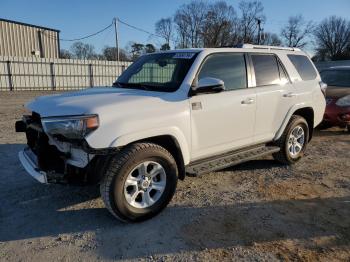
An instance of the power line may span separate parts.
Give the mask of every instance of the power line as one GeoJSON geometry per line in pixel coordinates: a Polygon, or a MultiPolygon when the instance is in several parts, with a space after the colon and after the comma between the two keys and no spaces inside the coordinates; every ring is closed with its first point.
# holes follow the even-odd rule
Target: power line
{"type": "Polygon", "coordinates": [[[59,39],[62,41],[77,41],[89,38],[101,33],[109,28],[113,26],[113,23],[110,24],[106,27],[94,33],[80,38],[72,39],[59,39]]]}
{"type": "Polygon", "coordinates": [[[143,32],[152,36],[154,36],[164,39],[164,37],[150,32],[141,28],[128,24],[128,23],[123,21],[118,18],[117,19],[120,23],[125,25],[136,30],[143,32]]]}
{"type": "MultiPolygon", "coordinates": [[[[60,38],[59,40],[61,41],[65,41],[70,42],[82,40],[92,37],[101,33],[108,29],[114,25],[114,23],[112,23],[110,24],[104,28],[96,32],[86,36],[74,39],[64,39],[60,38]]],[[[50,38],[58,40],[57,39],[57,38],[50,35],[46,34],[45,29],[43,32],[45,36],[50,38]]]]}

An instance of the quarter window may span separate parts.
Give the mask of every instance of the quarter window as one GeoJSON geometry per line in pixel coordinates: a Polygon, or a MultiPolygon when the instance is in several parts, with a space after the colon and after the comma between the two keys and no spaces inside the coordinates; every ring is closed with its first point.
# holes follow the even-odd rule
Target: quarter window
{"type": "Polygon", "coordinates": [[[214,54],[209,56],[206,60],[202,67],[198,76],[199,80],[205,77],[210,77],[217,78],[223,80],[226,90],[232,90],[246,88],[247,86],[247,80],[245,60],[244,55],[240,53],[225,53],[223,54],[214,54]]]}
{"type": "Polygon", "coordinates": [[[311,63],[308,57],[307,57],[303,55],[287,55],[290,60],[296,69],[303,81],[311,80],[315,79],[317,76],[316,70],[315,69],[311,63]]]}
{"type": "Polygon", "coordinates": [[[256,81],[256,86],[264,86],[269,85],[280,84],[281,82],[279,68],[279,66],[276,58],[275,55],[265,54],[252,54],[251,56],[254,68],[256,81]]]}

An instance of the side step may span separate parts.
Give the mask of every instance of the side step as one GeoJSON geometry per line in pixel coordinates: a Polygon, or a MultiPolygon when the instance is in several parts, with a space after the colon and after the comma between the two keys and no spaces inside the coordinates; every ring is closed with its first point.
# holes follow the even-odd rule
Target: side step
{"type": "Polygon", "coordinates": [[[192,174],[202,174],[223,169],[240,163],[255,159],[262,156],[274,153],[280,151],[280,147],[272,146],[261,145],[259,146],[251,147],[244,149],[233,151],[223,154],[208,158],[199,160],[189,164],[186,168],[186,172],[192,174]]]}

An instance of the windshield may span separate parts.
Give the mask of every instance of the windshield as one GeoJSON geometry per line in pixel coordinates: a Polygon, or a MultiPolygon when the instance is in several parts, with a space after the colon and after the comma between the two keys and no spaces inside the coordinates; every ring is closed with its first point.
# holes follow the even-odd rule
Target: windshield
{"type": "Polygon", "coordinates": [[[326,84],[330,86],[349,87],[350,89],[350,70],[325,70],[320,73],[321,75],[322,81],[326,83],[326,84]]]}
{"type": "Polygon", "coordinates": [[[113,85],[114,86],[124,88],[134,88],[148,90],[167,92],[172,92],[177,90],[180,86],[192,64],[197,54],[194,52],[173,52],[169,53],[158,53],[142,56],[131,65],[127,69],[117,80],[113,85]]]}

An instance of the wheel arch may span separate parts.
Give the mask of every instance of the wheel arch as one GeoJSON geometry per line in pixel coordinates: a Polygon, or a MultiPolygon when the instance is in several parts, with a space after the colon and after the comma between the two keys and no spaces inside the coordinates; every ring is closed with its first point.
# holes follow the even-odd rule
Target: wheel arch
{"type": "Polygon", "coordinates": [[[185,165],[190,161],[189,150],[188,145],[185,139],[185,136],[177,130],[165,130],[161,132],[152,132],[132,134],[125,136],[118,137],[112,144],[111,147],[116,147],[121,148],[132,143],[143,142],[149,142],[157,144],[165,148],[172,154],[176,161],[179,171],[179,179],[184,179],[185,175],[185,165]]]}
{"type": "Polygon", "coordinates": [[[297,110],[293,113],[293,115],[297,115],[302,117],[307,121],[309,129],[309,141],[312,139],[314,126],[314,112],[312,108],[310,107],[305,107],[297,110]]]}
{"type": "Polygon", "coordinates": [[[174,158],[178,167],[179,175],[179,179],[183,180],[185,177],[185,167],[182,150],[176,138],[170,135],[158,135],[160,136],[156,136],[143,139],[134,142],[149,142],[160,145],[170,152],[171,154],[174,158]]]}
{"type": "Polygon", "coordinates": [[[274,138],[274,142],[280,138],[284,131],[290,119],[293,115],[297,115],[303,117],[307,121],[309,128],[309,141],[310,141],[313,135],[314,123],[314,111],[312,107],[305,104],[298,104],[293,107],[289,110],[287,115],[284,120],[281,126],[276,134],[274,138]]]}

